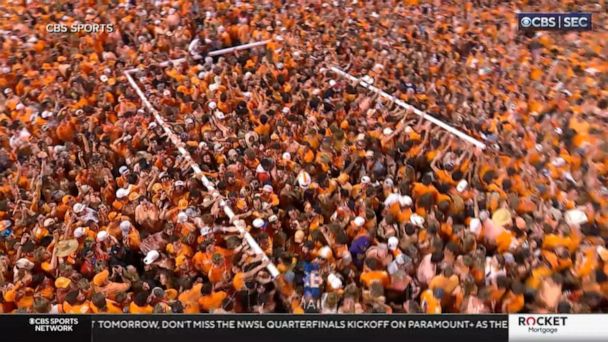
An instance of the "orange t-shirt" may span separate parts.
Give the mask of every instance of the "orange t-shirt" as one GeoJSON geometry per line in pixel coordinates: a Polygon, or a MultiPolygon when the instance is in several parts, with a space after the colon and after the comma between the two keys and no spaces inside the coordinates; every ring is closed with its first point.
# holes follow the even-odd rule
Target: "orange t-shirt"
{"type": "Polygon", "coordinates": [[[95,305],[91,303],[90,306],[92,312],[97,314],[100,313],[114,313],[119,314],[123,313],[123,310],[114,301],[106,299],[106,305],[105,309],[100,309],[95,306],[95,305]]]}
{"type": "Polygon", "coordinates": [[[64,302],[62,306],[63,310],[64,313],[73,314],[81,314],[88,313],[90,308],[88,303],[86,303],[79,305],[71,305],[67,302],[64,302]]]}
{"type": "Polygon", "coordinates": [[[525,295],[521,294],[516,295],[511,293],[507,296],[506,303],[507,301],[506,309],[508,313],[516,313],[523,309],[523,308],[525,304],[524,296],[525,295]]]}
{"type": "Polygon", "coordinates": [[[208,277],[211,283],[217,283],[223,280],[224,273],[226,269],[224,265],[217,266],[213,265],[208,273],[208,277]]]}
{"type": "Polygon", "coordinates": [[[441,314],[442,310],[440,301],[434,297],[432,290],[428,289],[421,294],[421,306],[425,313],[432,314],[441,314]]]}
{"type": "Polygon", "coordinates": [[[199,283],[192,287],[192,289],[183,292],[177,297],[184,305],[184,313],[200,313],[199,305],[199,301],[202,296],[201,289],[203,284],[199,283]]]}
{"type": "Polygon", "coordinates": [[[137,305],[133,302],[131,302],[129,306],[129,312],[135,314],[148,314],[153,313],[154,310],[152,306],[148,305],[141,307],[137,305]]]}
{"type": "Polygon", "coordinates": [[[368,287],[372,286],[371,285],[374,281],[378,281],[385,287],[389,285],[390,281],[388,274],[386,271],[369,271],[367,272],[363,272],[360,277],[361,282],[362,282],[368,287]]]}
{"type": "Polygon", "coordinates": [[[206,296],[201,297],[198,302],[201,309],[208,312],[217,309],[221,307],[224,299],[227,297],[227,293],[223,291],[218,291],[206,296]]]}
{"type": "Polygon", "coordinates": [[[238,273],[234,275],[232,284],[235,289],[235,290],[239,291],[244,289],[246,285],[245,283],[246,279],[245,278],[245,274],[242,272],[238,272],[238,273]]]}

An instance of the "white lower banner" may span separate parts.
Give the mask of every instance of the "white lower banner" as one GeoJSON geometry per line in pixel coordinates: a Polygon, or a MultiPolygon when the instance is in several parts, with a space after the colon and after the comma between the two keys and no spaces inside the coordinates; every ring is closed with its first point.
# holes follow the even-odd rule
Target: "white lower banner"
{"type": "Polygon", "coordinates": [[[600,341],[608,341],[608,315],[602,314],[582,314],[564,315],[554,314],[550,315],[530,314],[522,315],[509,315],[509,341],[600,341]]]}

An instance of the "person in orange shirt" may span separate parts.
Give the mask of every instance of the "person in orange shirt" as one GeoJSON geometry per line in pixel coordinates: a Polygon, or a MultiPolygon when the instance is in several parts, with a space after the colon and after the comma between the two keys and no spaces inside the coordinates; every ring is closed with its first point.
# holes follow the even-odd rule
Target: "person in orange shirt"
{"type": "Polygon", "coordinates": [[[369,288],[372,283],[376,282],[380,283],[383,287],[387,287],[390,283],[390,279],[388,273],[384,270],[379,270],[380,266],[377,259],[371,258],[367,258],[364,264],[364,270],[360,276],[360,280],[365,286],[369,288]]]}
{"type": "Polygon", "coordinates": [[[438,314],[442,313],[441,301],[444,295],[444,290],[441,288],[437,288],[434,290],[430,289],[424,290],[420,296],[420,305],[423,311],[428,314],[438,314]]]}
{"type": "Polygon", "coordinates": [[[197,283],[192,286],[192,288],[184,291],[178,296],[178,300],[182,303],[183,307],[184,313],[200,313],[200,307],[199,302],[203,295],[202,291],[203,285],[202,283],[197,283]]]}
{"type": "Polygon", "coordinates": [[[211,260],[212,265],[208,273],[208,277],[210,282],[214,284],[218,283],[224,279],[227,271],[225,259],[221,254],[216,252],[212,255],[211,260]]]}
{"type": "Polygon", "coordinates": [[[235,270],[234,275],[232,279],[232,284],[233,288],[237,291],[241,291],[245,290],[247,286],[247,282],[249,281],[262,270],[268,265],[268,261],[263,261],[257,265],[253,264],[249,264],[244,267],[243,271],[239,271],[236,267],[235,270]]]}
{"type": "Polygon", "coordinates": [[[154,309],[148,302],[148,298],[149,294],[145,291],[141,291],[134,294],[131,302],[128,307],[129,313],[138,314],[148,314],[153,313],[154,309]]]}
{"type": "Polygon", "coordinates": [[[223,291],[213,291],[213,287],[210,283],[206,283],[202,285],[201,291],[202,295],[198,302],[200,307],[201,311],[206,312],[212,312],[217,309],[221,308],[224,301],[228,296],[227,292],[223,291]]]}
{"type": "Polygon", "coordinates": [[[106,298],[103,294],[98,292],[98,293],[93,294],[90,305],[91,312],[97,314],[102,313],[115,314],[119,314],[123,313],[122,308],[115,302],[106,298]]]}
{"type": "Polygon", "coordinates": [[[83,296],[79,291],[75,290],[70,292],[66,295],[65,300],[62,304],[62,312],[70,314],[85,314],[90,312],[90,307],[88,301],[83,301],[83,296]]]}

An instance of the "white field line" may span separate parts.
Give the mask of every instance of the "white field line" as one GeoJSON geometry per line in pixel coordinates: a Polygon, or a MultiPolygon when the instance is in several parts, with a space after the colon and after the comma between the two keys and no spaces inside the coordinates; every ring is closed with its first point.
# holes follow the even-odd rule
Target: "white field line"
{"type": "MultiPolygon", "coordinates": [[[[202,172],[200,166],[192,158],[190,154],[184,147],[185,145],[177,135],[175,135],[158,111],[149,101],[130,74],[141,69],[135,68],[124,71],[125,76],[140,98],[143,104],[152,114],[155,120],[163,129],[171,141],[177,148],[179,152],[187,161],[189,165],[193,170],[196,176],[198,176],[203,184],[212,195],[216,198],[220,196],[214,185],[202,172]]],[[[271,262],[254,238],[244,228],[236,227],[243,236],[245,240],[256,254],[262,255],[264,260],[269,261],[267,268],[274,279],[278,276],[279,272],[275,265],[271,262]]],[[[240,50],[251,48],[267,44],[268,40],[210,52],[208,55],[217,56],[240,50]]],[[[233,224],[235,215],[225,200],[220,199],[220,205],[233,224]]],[[[159,64],[161,66],[166,66],[177,63],[178,64],[184,62],[186,58],[166,61],[159,64]]]]}
{"type": "Polygon", "coordinates": [[[405,109],[410,109],[416,114],[444,129],[450,133],[469,143],[474,145],[482,150],[486,148],[486,145],[478,140],[451,126],[426,113],[418,109],[372,85],[367,83],[366,82],[347,73],[336,67],[331,67],[330,69],[339,75],[352,81],[356,82],[363,87],[395,103],[405,109]]]}

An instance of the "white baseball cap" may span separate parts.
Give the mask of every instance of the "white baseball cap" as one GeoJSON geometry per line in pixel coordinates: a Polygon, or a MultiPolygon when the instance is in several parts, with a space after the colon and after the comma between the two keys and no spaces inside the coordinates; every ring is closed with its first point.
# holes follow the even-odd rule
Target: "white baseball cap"
{"type": "Polygon", "coordinates": [[[129,189],[119,188],[116,192],[116,197],[119,199],[123,198],[129,195],[130,192],[129,189]]]}
{"type": "Polygon", "coordinates": [[[98,242],[102,242],[106,240],[107,239],[109,235],[107,231],[100,231],[99,233],[98,231],[96,238],[98,242]]]}
{"type": "Polygon", "coordinates": [[[45,110],[45,111],[42,112],[41,115],[42,118],[46,119],[54,115],[54,113],[50,111],[45,110]]]}
{"type": "Polygon", "coordinates": [[[412,205],[413,203],[413,201],[411,197],[407,195],[403,195],[405,196],[400,196],[399,200],[400,206],[408,206],[408,207],[412,205]]]}
{"type": "Polygon", "coordinates": [[[469,225],[471,232],[475,233],[476,234],[480,231],[481,227],[481,222],[478,218],[474,218],[470,221],[469,225]]]}
{"type": "Polygon", "coordinates": [[[399,241],[397,237],[392,236],[392,237],[389,238],[387,243],[388,245],[389,250],[393,251],[397,248],[399,241]]]}
{"type": "Polygon", "coordinates": [[[125,220],[123,221],[121,221],[120,226],[119,224],[120,230],[124,233],[128,233],[131,227],[131,223],[129,221],[125,220]]]}
{"type": "Polygon", "coordinates": [[[17,260],[15,264],[16,264],[17,268],[24,269],[32,269],[35,265],[35,264],[26,258],[19,258],[21,259],[17,260]]]}
{"type": "Polygon", "coordinates": [[[415,213],[410,216],[410,222],[415,225],[420,226],[422,226],[423,225],[425,221],[423,217],[415,213]]]}
{"type": "Polygon", "coordinates": [[[263,227],[264,223],[264,220],[260,218],[256,218],[253,222],[253,226],[256,228],[260,228],[263,227]]]}
{"type": "Polygon", "coordinates": [[[468,186],[468,182],[465,180],[460,180],[458,184],[457,185],[456,190],[459,192],[463,192],[468,186]]]}
{"type": "Polygon", "coordinates": [[[384,203],[385,206],[389,206],[400,201],[400,197],[402,197],[397,193],[392,193],[388,195],[385,200],[384,203]]]}
{"type": "Polygon", "coordinates": [[[81,203],[75,203],[73,207],[73,211],[78,214],[82,212],[85,208],[85,205],[81,203]]]}
{"type": "Polygon", "coordinates": [[[365,222],[365,219],[363,217],[359,216],[357,216],[354,220],[355,225],[358,226],[363,226],[365,222]]]}
{"type": "Polygon", "coordinates": [[[572,225],[579,225],[588,222],[588,218],[585,212],[579,209],[572,209],[570,210],[569,210],[565,213],[564,218],[567,224],[572,225]]]}
{"type": "Polygon", "coordinates": [[[312,180],[311,181],[311,176],[305,171],[300,171],[297,178],[298,182],[301,187],[306,188],[309,186],[312,180]]]}
{"type": "Polygon", "coordinates": [[[319,250],[318,254],[321,258],[326,259],[330,258],[332,255],[332,251],[330,247],[328,246],[324,246],[319,250]]]}
{"type": "Polygon", "coordinates": [[[185,212],[181,211],[180,211],[177,216],[177,219],[178,223],[183,223],[187,221],[188,217],[188,216],[185,212]]]}
{"type": "Polygon", "coordinates": [[[343,284],[341,279],[333,273],[330,273],[327,278],[327,280],[330,286],[334,289],[341,289],[343,284]]]}
{"type": "Polygon", "coordinates": [[[563,158],[559,157],[553,160],[552,159],[552,164],[557,167],[560,167],[564,165],[565,164],[565,160],[563,158]]]}
{"type": "Polygon", "coordinates": [[[205,236],[209,234],[211,232],[211,228],[207,226],[205,226],[200,228],[200,234],[201,236],[205,236]]]}
{"type": "Polygon", "coordinates": [[[86,228],[82,227],[79,227],[75,229],[73,233],[74,237],[78,239],[79,238],[83,236],[84,236],[85,232],[86,232],[86,228]]]}
{"type": "Polygon", "coordinates": [[[149,265],[156,261],[160,256],[159,252],[156,250],[152,250],[150,251],[149,251],[143,261],[147,265],[149,265]]]}

